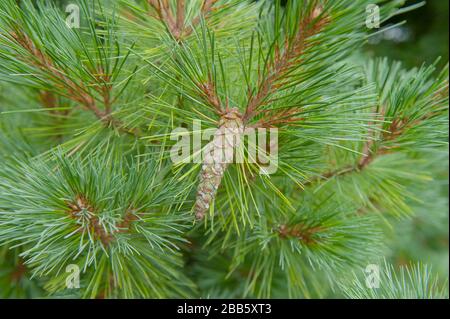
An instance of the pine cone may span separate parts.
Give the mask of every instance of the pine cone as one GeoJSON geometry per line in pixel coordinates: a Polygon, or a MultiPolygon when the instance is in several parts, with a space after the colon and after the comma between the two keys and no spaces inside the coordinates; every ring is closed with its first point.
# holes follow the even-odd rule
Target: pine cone
{"type": "Polygon", "coordinates": [[[233,108],[221,117],[219,129],[215,132],[213,140],[206,145],[204,155],[202,169],[200,173],[200,181],[198,186],[195,207],[196,218],[200,220],[203,219],[206,213],[215,197],[218,188],[225,172],[229,164],[233,162],[234,150],[240,145],[242,136],[244,132],[244,127],[241,114],[237,108],[233,108]]]}

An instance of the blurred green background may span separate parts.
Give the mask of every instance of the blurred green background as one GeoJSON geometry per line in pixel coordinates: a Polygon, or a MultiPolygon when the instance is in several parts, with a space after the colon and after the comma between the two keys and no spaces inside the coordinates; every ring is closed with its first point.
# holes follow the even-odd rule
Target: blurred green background
{"type": "MultiPolygon", "coordinates": [[[[390,20],[388,25],[401,22],[406,20],[406,23],[401,26],[379,35],[372,38],[367,46],[368,54],[375,56],[387,56],[393,59],[403,61],[407,67],[419,66],[423,63],[433,63],[438,57],[442,57],[438,65],[442,67],[448,62],[449,56],[448,42],[449,36],[449,0],[428,0],[422,7],[405,14],[401,15],[390,20]]],[[[409,0],[406,5],[416,4],[423,1],[409,0]]]]}
{"type": "MultiPolygon", "coordinates": [[[[432,265],[434,270],[440,275],[441,279],[449,276],[449,172],[449,158],[448,154],[429,154],[434,160],[429,169],[432,174],[434,180],[423,189],[418,191],[416,195],[421,202],[411,203],[414,208],[416,214],[413,218],[399,221],[393,221],[391,230],[387,229],[390,238],[388,255],[393,263],[399,265],[406,264],[412,261],[418,261],[432,265]]],[[[402,61],[406,68],[419,67],[424,63],[432,64],[440,57],[437,67],[439,71],[449,62],[449,0],[427,0],[423,6],[410,12],[391,19],[386,26],[405,21],[405,23],[382,34],[372,37],[366,47],[368,55],[373,57],[386,56],[394,60],[402,61]]],[[[409,0],[406,5],[416,4],[423,1],[409,0]]]]}

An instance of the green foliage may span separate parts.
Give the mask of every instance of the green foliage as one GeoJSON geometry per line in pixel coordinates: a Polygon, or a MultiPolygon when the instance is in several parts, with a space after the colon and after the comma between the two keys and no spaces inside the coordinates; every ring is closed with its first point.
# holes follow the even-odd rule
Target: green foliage
{"type": "Polygon", "coordinates": [[[364,280],[356,276],[353,288],[343,290],[345,294],[348,298],[361,299],[449,299],[448,283],[441,284],[436,276],[432,276],[431,268],[426,265],[420,264],[408,266],[403,266],[397,273],[392,265],[385,263],[379,277],[380,285],[378,288],[367,288],[364,280]]]}
{"type": "MultiPolygon", "coordinates": [[[[448,132],[448,66],[438,71],[434,65],[405,70],[400,63],[381,58],[368,60],[360,51],[370,35],[366,25],[366,5],[375,1],[328,0],[275,1],[197,0],[119,0],[73,1],[80,7],[81,28],[68,28],[63,2],[0,0],[0,297],[105,298],[262,298],[304,298],[333,297],[369,298],[437,298],[447,294],[429,268],[418,266],[395,273],[386,265],[381,281],[388,284],[375,291],[365,289],[364,278],[353,279],[352,273],[384,257],[396,263],[430,260],[428,242],[436,247],[432,264],[441,263],[442,249],[448,251],[448,198],[442,178],[448,171],[448,132]],[[196,132],[195,120],[205,129],[220,129],[232,110],[247,129],[277,129],[278,140],[267,139],[268,147],[243,142],[238,151],[247,155],[252,148],[277,150],[277,170],[272,174],[260,174],[265,165],[246,156],[243,162],[227,165],[219,179],[217,192],[209,195],[211,204],[204,220],[195,220],[194,204],[201,194],[195,191],[205,162],[173,163],[170,158],[172,148],[177,142],[170,133],[181,127],[190,139],[196,132]],[[68,269],[74,265],[80,269],[80,289],[67,288],[68,269]],[[417,242],[416,231],[424,236],[426,244],[417,242]]],[[[376,1],[380,6],[383,26],[392,18],[413,8],[403,6],[404,0],[376,1]]],[[[435,268],[447,278],[448,263],[435,268]]],[[[201,149],[205,149],[210,141],[202,141],[201,149]]]]}
{"type": "Polygon", "coordinates": [[[0,240],[14,247],[23,247],[20,256],[27,261],[23,264],[32,270],[33,276],[50,278],[46,287],[52,292],[65,286],[65,270],[67,265],[75,264],[84,272],[96,268],[83,278],[84,297],[93,297],[101,295],[105,297],[163,297],[186,296],[184,289],[191,285],[181,272],[182,262],[178,244],[185,241],[181,236],[190,223],[187,214],[170,212],[170,208],[176,204],[180,191],[162,177],[160,173],[156,173],[156,165],[148,161],[137,163],[126,163],[117,156],[90,155],[89,162],[77,156],[69,159],[58,156],[56,162],[48,163],[36,159],[32,164],[18,163],[3,168],[1,185],[2,189],[1,200],[3,208],[0,217],[2,230],[0,240]]]}
{"type": "Polygon", "coordinates": [[[19,256],[18,250],[10,250],[8,246],[3,246],[0,251],[0,285],[2,288],[0,291],[0,298],[35,298],[42,296],[43,292],[40,286],[35,280],[31,280],[27,274],[26,276],[26,268],[23,264],[23,262],[19,256]]]}
{"type": "MultiPolygon", "coordinates": [[[[359,216],[349,208],[336,207],[331,198],[325,202],[313,204],[309,207],[303,205],[294,213],[283,215],[278,211],[276,215],[262,217],[263,221],[253,230],[246,234],[236,243],[235,254],[236,268],[242,259],[246,258],[250,264],[247,291],[255,291],[257,297],[271,296],[273,281],[272,277],[277,269],[286,276],[285,283],[289,297],[300,297],[323,296],[321,285],[324,281],[328,286],[333,286],[336,277],[347,269],[364,263],[379,252],[380,234],[376,229],[377,220],[370,216],[359,216]],[[313,275],[316,272],[322,274],[320,279],[313,275]]],[[[275,205],[264,210],[268,212],[274,211],[281,205],[275,205]]]]}

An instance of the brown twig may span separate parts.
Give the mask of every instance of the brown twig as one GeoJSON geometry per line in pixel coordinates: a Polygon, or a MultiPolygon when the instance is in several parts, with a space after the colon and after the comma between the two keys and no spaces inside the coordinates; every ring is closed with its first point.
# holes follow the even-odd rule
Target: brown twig
{"type": "Polygon", "coordinates": [[[111,114],[112,112],[112,100],[111,96],[112,90],[113,88],[111,82],[110,84],[111,78],[111,76],[107,73],[101,68],[100,68],[95,76],[97,80],[98,83],[102,83],[101,85],[97,86],[96,86],[98,93],[102,96],[103,102],[105,109],[105,114],[111,114]]]}
{"type": "Polygon", "coordinates": [[[298,32],[296,36],[291,43],[286,38],[283,51],[276,44],[275,49],[274,60],[267,64],[265,75],[259,75],[260,78],[257,92],[255,93],[249,89],[249,97],[246,110],[244,117],[245,123],[258,114],[258,109],[265,104],[266,99],[272,94],[281,86],[280,81],[284,79],[289,73],[292,67],[299,64],[302,55],[311,44],[307,40],[314,35],[320,32],[324,26],[328,23],[329,18],[322,14],[322,6],[316,5],[307,16],[301,20],[298,32]]]}
{"type": "Polygon", "coordinates": [[[346,167],[321,174],[321,176],[313,179],[303,184],[303,186],[310,185],[320,180],[327,180],[331,178],[347,175],[359,171],[366,169],[378,156],[389,154],[397,147],[395,146],[391,146],[381,145],[375,149],[377,142],[391,142],[394,141],[404,134],[405,130],[415,125],[419,124],[433,115],[428,114],[414,121],[410,121],[406,118],[397,118],[392,121],[387,131],[382,132],[381,137],[378,141],[374,138],[369,139],[363,146],[363,154],[357,162],[356,165],[350,165],[346,167]]]}
{"type": "MultiPolygon", "coordinates": [[[[42,50],[37,47],[29,36],[22,31],[17,30],[14,32],[10,32],[10,38],[18,44],[29,53],[32,60],[28,61],[22,57],[26,62],[31,64],[50,75],[55,81],[55,87],[61,90],[61,95],[81,105],[92,112],[95,116],[107,126],[111,125],[117,128],[122,132],[133,135],[139,136],[140,132],[136,129],[126,129],[124,123],[112,117],[112,105],[111,96],[112,86],[110,83],[110,76],[100,70],[97,80],[103,84],[100,87],[99,92],[102,96],[105,109],[101,110],[97,105],[95,98],[89,92],[85,84],[81,82],[77,83],[67,77],[65,73],[59,69],[49,56],[42,50]]],[[[53,97],[48,93],[44,93],[44,103],[53,103],[53,97]]]]}
{"type": "Polygon", "coordinates": [[[301,108],[287,108],[289,109],[273,111],[271,110],[266,110],[259,112],[262,114],[266,113],[253,127],[267,128],[271,128],[276,126],[280,124],[287,124],[294,123],[299,121],[306,120],[302,117],[295,117],[294,115],[301,112],[301,108]]]}
{"type": "Polygon", "coordinates": [[[38,97],[42,105],[43,106],[47,109],[48,109],[50,114],[58,114],[59,112],[55,110],[54,109],[58,107],[58,102],[56,97],[52,92],[46,91],[40,91],[38,97]]]}
{"type": "Polygon", "coordinates": [[[11,32],[10,34],[13,39],[33,57],[33,61],[29,61],[36,67],[46,72],[58,82],[56,85],[59,89],[65,89],[67,97],[81,104],[95,113],[98,117],[103,117],[103,113],[96,106],[94,98],[87,93],[86,87],[82,84],[78,84],[70,79],[60,70],[56,67],[50,57],[49,57],[33,43],[30,37],[23,32],[11,32]]]}
{"type": "MultiPolygon", "coordinates": [[[[221,115],[224,114],[224,109],[221,104],[219,97],[218,97],[216,88],[214,83],[210,77],[208,81],[206,83],[202,83],[197,85],[202,93],[202,97],[208,105],[212,106],[217,114],[221,115]]],[[[226,107],[228,110],[228,105],[226,107]]]]}
{"type": "Polygon", "coordinates": [[[155,10],[159,20],[165,23],[168,30],[177,41],[181,41],[184,37],[189,36],[200,22],[202,17],[206,17],[213,9],[214,4],[219,0],[204,0],[201,8],[201,12],[191,21],[191,25],[186,25],[185,20],[185,0],[177,0],[176,13],[174,13],[170,5],[170,0],[147,0],[149,5],[155,10]]]}
{"type": "Polygon", "coordinates": [[[17,262],[16,266],[14,270],[10,275],[10,277],[11,281],[16,283],[20,281],[25,275],[27,270],[27,268],[24,263],[24,262],[20,257],[17,262]]]}
{"type": "MultiPolygon", "coordinates": [[[[389,126],[388,130],[382,132],[380,141],[387,142],[395,141],[397,139],[403,134],[405,130],[431,118],[435,116],[439,112],[430,112],[415,120],[411,120],[406,117],[400,117],[393,119],[389,126]]],[[[391,146],[383,145],[374,150],[376,138],[372,138],[366,142],[363,148],[363,155],[358,162],[357,167],[358,170],[363,169],[373,162],[377,156],[391,153],[397,146],[391,146]]],[[[439,100],[448,98],[448,82],[434,94],[434,99],[439,100]]],[[[384,119],[384,108],[381,109],[381,118],[384,119]]]]}
{"type": "Polygon", "coordinates": [[[285,238],[293,237],[298,239],[306,244],[310,244],[317,243],[317,238],[314,238],[316,234],[324,230],[324,228],[319,226],[310,227],[302,223],[291,226],[285,225],[281,225],[278,230],[280,237],[285,238]]]}
{"type": "MultiPolygon", "coordinates": [[[[58,125],[62,123],[69,113],[68,109],[59,110],[60,102],[59,98],[53,93],[48,91],[40,90],[38,97],[43,107],[48,110],[50,114],[56,117],[54,120],[56,125],[58,125]]],[[[55,137],[58,141],[62,141],[64,135],[58,133],[55,137]]]]}
{"type": "Polygon", "coordinates": [[[78,220],[83,212],[87,212],[88,216],[89,228],[91,229],[95,238],[101,241],[104,246],[109,246],[110,243],[115,240],[114,235],[120,233],[125,233],[129,231],[133,222],[137,221],[139,218],[139,214],[130,209],[126,213],[121,222],[116,225],[117,230],[107,232],[101,223],[97,215],[95,209],[88,201],[84,196],[78,196],[74,202],[68,204],[70,210],[69,213],[70,217],[78,220]]]}

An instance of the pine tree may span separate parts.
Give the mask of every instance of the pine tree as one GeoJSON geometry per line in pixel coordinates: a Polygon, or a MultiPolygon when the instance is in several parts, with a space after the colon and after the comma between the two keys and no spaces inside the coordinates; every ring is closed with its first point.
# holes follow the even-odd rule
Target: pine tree
{"type": "Polygon", "coordinates": [[[374,31],[367,27],[368,7],[379,9],[382,28],[393,17],[416,7],[403,7],[405,1],[344,0],[252,1],[222,0],[92,0],[62,1],[0,0],[0,297],[103,298],[303,298],[343,297],[354,298],[448,298],[448,284],[436,275],[417,242],[413,225],[424,225],[448,241],[448,198],[445,179],[448,169],[448,67],[437,71],[433,65],[407,70],[399,62],[367,57],[362,48],[374,31]],[[363,272],[372,264],[380,268],[380,288],[368,289],[363,272]],[[189,155],[180,155],[182,142],[190,142],[189,155]],[[73,270],[79,271],[79,283],[68,280],[73,270]],[[196,147],[195,136],[212,133],[196,147]],[[390,263],[412,265],[397,268],[390,263]]]}

